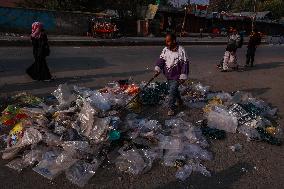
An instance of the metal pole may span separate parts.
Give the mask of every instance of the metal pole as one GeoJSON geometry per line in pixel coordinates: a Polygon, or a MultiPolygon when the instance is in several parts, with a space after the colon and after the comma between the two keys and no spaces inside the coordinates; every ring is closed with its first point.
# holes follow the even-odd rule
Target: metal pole
{"type": "Polygon", "coordinates": [[[254,0],[253,12],[254,12],[252,20],[252,33],[254,30],[255,25],[256,13],[256,0],[254,0]]]}

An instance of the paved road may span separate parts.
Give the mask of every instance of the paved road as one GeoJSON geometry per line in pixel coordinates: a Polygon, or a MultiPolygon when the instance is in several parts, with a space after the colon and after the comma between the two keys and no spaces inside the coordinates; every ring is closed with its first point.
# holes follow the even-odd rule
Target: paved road
{"type": "MultiPolygon", "coordinates": [[[[31,48],[0,48],[0,96],[7,96],[22,91],[26,91],[41,95],[45,95],[53,91],[58,84],[66,82],[73,84],[95,88],[105,85],[108,81],[131,77],[137,80],[145,80],[150,77],[153,64],[161,51],[161,47],[86,47],[64,47],[52,48],[52,55],[47,59],[53,75],[57,78],[53,83],[35,82],[26,76],[24,70],[32,63],[31,48]]],[[[196,174],[190,177],[187,183],[180,183],[174,179],[174,170],[158,166],[154,167],[152,171],[142,176],[130,177],[111,170],[101,170],[91,181],[87,188],[215,188],[261,188],[268,188],[279,189],[284,187],[284,152],[283,147],[272,146],[264,143],[247,142],[243,135],[229,135],[227,139],[222,141],[214,141],[211,146],[215,159],[204,164],[214,173],[210,179],[196,174]],[[231,152],[227,147],[237,143],[243,144],[243,150],[238,153],[231,152]]],[[[211,86],[216,90],[223,90],[228,91],[243,90],[251,92],[256,96],[265,100],[278,107],[282,116],[284,115],[284,77],[284,46],[262,46],[257,50],[256,67],[242,72],[221,73],[216,70],[215,65],[220,59],[223,53],[224,47],[220,46],[193,46],[186,48],[191,58],[190,74],[192,79],[197,79],[211,86]]],[[[30,171],[19,174],[3,166],[5,162],[0,160],[0,176],[1,188],[75,188],[62,176],[51,182],[30,171]]],[[[238,52],[240,65],[244,63],[245,47],[238,52]]],[[[283,127],[284,120],[280,120],[283,127]]]]}

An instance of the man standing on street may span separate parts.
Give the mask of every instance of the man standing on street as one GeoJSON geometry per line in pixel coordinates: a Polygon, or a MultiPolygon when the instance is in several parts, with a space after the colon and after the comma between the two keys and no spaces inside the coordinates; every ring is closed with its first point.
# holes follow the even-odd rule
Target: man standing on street
{"type": "Polygon", "coordinates": [[[254,30],[250,36],[250,37],[247,48],[246,61],[246,65],[244,66],[248,67],[250,65],[252,67],[253,67],[255,55],[256,49],[259,44],[260,46],[261,41],[261,37],[257,30],[258,29],[254,29],[254,30]]]}

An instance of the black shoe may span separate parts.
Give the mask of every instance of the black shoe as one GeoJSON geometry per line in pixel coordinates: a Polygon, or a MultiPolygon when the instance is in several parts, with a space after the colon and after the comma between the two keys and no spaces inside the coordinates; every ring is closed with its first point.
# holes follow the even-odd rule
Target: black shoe
{"type": "Polygon", "coordinates": [[[249,67],[249,64],[246,64],[245,67],[249,67]]]}
{"type": "Polygon", "coordinates": [[[228,72],[228,70],[226,70],[222,69],[221,72],[228,72]]]}

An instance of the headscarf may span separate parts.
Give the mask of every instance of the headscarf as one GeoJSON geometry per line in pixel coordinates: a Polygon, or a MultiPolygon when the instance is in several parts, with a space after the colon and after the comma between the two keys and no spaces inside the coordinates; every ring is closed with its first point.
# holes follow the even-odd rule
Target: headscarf
{"type": "Polygon", "coordinates": [[[42,33],[43,25],[41,22],[34,22],[32,25],[32,30],[31,37],[34,38],[38,39],[40,38],[42,33]]]}

